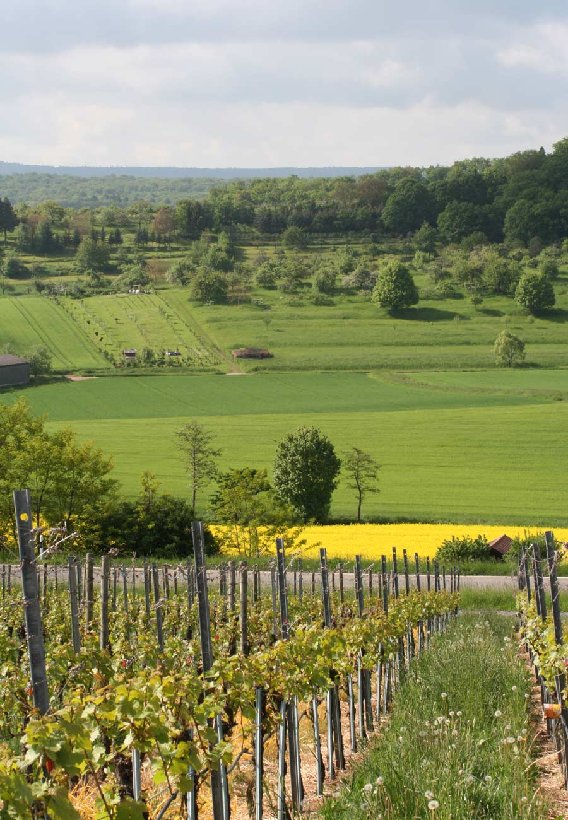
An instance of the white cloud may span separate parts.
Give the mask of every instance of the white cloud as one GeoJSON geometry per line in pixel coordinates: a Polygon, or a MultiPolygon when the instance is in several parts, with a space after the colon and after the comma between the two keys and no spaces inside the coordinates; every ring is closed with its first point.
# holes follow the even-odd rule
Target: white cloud
{"type": "Polygon", "coordinates": [[[525,68],[535,72],[547,74],[568,76],[568,23],[558,23],[556,24],[542,24],[527,32],[522,39],[498,51],[498,60],[509,69],[525,68]]]}
{"type": "Polygon", "coordinates": [[[443,164],[468,156],[500,156],[531,146],[550,145],[565,134],[564,110],[554,111],[544,125],[532,109],[518,112],[513,117],[469,101],[456,106],[440,106],[430,99],[404,110],[295,103],[279,104],[217,104],[199,103],[182,110],[175,104],[145,105],[129,112],[120,107],[58,105],[55,110],[37,96],[30,109],[22,104],[15,113],[23,117],[23,128],[16,133],[0,134],[0,156],[31,162],[64,164],[216,166],[258,167],[287,165],[304,166],[349,165],[443,164]],[[41,120],[43,138],[39,144],[31,126],[36,118],[41,120]]]}

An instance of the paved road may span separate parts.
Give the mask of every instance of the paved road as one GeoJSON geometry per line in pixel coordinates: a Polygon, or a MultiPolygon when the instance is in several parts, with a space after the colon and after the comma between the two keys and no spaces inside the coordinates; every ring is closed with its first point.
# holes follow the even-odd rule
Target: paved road
{"type": "MultiPolygon", "coordinates": [[[[461,575],[460,579],[461,589],[485,589],[515,591],[519,588],[516,576],[461,575]]],[[[59,582],[65,583],[67,575],[67,567],[50,565],[47,569],[48,582],[54,582],[56,574],[59,582]]],[[[175,573],[177,582],[181,585],[185,585],[185,566],[176,570],[173,565],[168,567],[170,582],[173,586],[175,573]]],[[[128,585],[131,586],[134,572],[136,585],[143,585],[143,570],[140,566],[134,571],[132,567],[126,567],[128,585]]],[[[350,572],[344,572],[343,577],[344,589],[354,589],[354,575],[350,572]]],[[[12,565],[10,569],[11,583],[20,583],[20,572],[19,565],[12,565]]],[[[302,580],[305,591],[311,589],[312,584],[312,573],[304,570],[302,580]]],[[[219,571],[215,569],[207,570],[207,576],[212,586],[219,583],[219,571]]],[[[261,587],[270,587],[271,575],[269,571],[260,571],[261,587]]],[[[330,572],[330,588],[339,589],[339,571],[330,572]]],[[[8,566],[3,564],[0,568],[0,584],[7,582],[8,566]]],[[[290,588],[299,583],[299,572],[294,582],[294,571],[288,571],[288,583],[290,588]]],[[[568,591],[568,577],[559,578],[560,590],[568,591]]],[[[95,565],[94,572],[95,584],[100,580],[100,568],[95,565]]],[[[122,585],[122,573],[119,565],[116,566],[118,584],[122,585]]],[[[421,575],[421,589],[427,589],[427,575],[421,575]]],[[[366,570],[363,574],[366,591],[369,583],[369,574],[366,570]]],[[[315,572],[313,578],[316,587],[320,587],[319,573],[315,572]]],[[[377,575],[375,572],[372,579],[373,587],[377,589],[378,581],[377,575]]],[[[404,587],[404,575],[399,573],[399,583],[402,590],[404,587]]],[[[411,587],[416,587],[416,576],[410,575],[411,587]]],[[[252,588],[252,570],[249,569],[249,584],[252,588]]],[[[160,575],[164,568],[159,567],[160,575]]],[[[43,567],[40,571],[43,577],[43,567]]],[[[449,589],[449,575],[447,580],[449,589]]]]}

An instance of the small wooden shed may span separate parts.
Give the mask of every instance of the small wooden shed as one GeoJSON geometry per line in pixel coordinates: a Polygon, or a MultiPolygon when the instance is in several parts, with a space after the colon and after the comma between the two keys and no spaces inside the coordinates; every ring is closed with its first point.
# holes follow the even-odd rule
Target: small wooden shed
{"type": "Polygon", "coordinates": [[[0,355],[0,387],[8,387],[13,386],[26,385],[30,383],[30,362],[20,357],[9,354],[0,355]]]}
{"type": "Polygon", "coordinates": [[[232,354],[233,358],[264,359],[274,357],[267,349],[251,348],[239,348],[232,350],[232,354]]]}
{"type": "Polygon", "coordinates": [[[512,544],[512,538],[505,534],[503,534],[489,543],[489,548],[492,556],[496,558],[503,558],[510,549],[512,544]]]}

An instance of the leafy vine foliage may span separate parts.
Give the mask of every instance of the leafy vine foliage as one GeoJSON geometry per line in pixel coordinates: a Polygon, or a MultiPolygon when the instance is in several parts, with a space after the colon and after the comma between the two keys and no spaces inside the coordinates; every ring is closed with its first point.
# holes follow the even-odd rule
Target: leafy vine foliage
{"type": "Polygon", "coordinates": [[[410,626],[456,609],[458,596],[444,592],[412,593],[392,602],[387,616],[376,599],[367,609],[365,618],[356,617],[355,602],[336,603],[333,628],[323,629],[322,603],[313,595],[290,601],[291,638],[282,642],[274,633],[274,615],[268,598],[250,606],[247,656],[233,652],[238,643],[238,615],[229,610],[223,597],[211,598],[211,621],[215,663],[205,676],[201,671],[196,604],[190,606],[185,588],[161,602],[165,640],[163,653],[155,637],[154,613],[147,614],[143,595],[130,595],[128,607],[118,606],[111,616],[110,650],[100,650],[97,630],[100,603],[96,600],[92,627],[81,618],[82,645],[79,654],[73,651],[67,590],[49,588],[43,606],[48,678],[51,700],[49,713],[41,717],[32,705],[19,589],[6,592],[0,603],[0,676],[0,819],[43,816],[68,820],[80,817],[72,797],[73,787],[84,781],[96,786],[98,818],[145,818],[148,808],[144,800],[135,801],[132,790],[132,751],[137,749],[154,782],[181,801],[192,786],[188,772],[193,768],[199,784],[222,762],[230,764],[244,747],[251,747],[254,724],[255,687],[262,687],[267,697],[263,728],[268,735],[277,729],[280,702],[295,697],[302,701],[325,696],[334,676],[352,673],[360,656],[365,666],[371,669],[379,657],[396,653],[399,642],[410,626]],[[226,729],[221,743],[210,719],[220,714],[226,729]]]}

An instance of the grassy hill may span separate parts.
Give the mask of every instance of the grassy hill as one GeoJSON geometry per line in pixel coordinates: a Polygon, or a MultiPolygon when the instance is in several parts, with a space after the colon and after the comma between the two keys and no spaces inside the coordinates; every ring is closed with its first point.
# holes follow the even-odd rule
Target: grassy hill
{"type": "MultiPolygon", "coordinates": [[[[92,439],[114,458],[124,493],[134,496],[143,470],[155,472],[166,491],[182,495],[187,487],[175,433],[189,418],[196,418],[211,430],[222,451],[221,468],[248,466],[271,468],[276,444],[284,435],[304,423],[322,428],[340,453],[355,445],[369,452],[381,463],[380,494],[367,498],[363,513],[370,518],[556,525],[568,523],[565,472],[567,458],[568,354],[565,329],[568,318],[568,270],[563,256],[555,284],[556,308],[540,318],[525,314],[510,296],[488,295],[475,307],[464,288],[454,287],[451,296],[439,297],[426,273],[414,272],[421,297],[418,305],[393,316],[371,302],[369,296],[343,287],[338,274],[336,290],[323,298],[314,288],[313,277],[305,277],[294,294],[252,285],[247,293],[233,292],[231,304],[200,304],[190,299],[190,289],[168,284],[164,272],[188,250],[174,244],[167,247],[150,246],[145,252],[151,283],[147,293],[99,293],[75,299],[63,292],[86,279],[75,272],[70,252],[47,258],[22,257],[29,270],[41,262],[43,282],[58,285],[58,296],[49,298],[35,294],[33,277],[13,280],[13,290],[0,297],[0,344],[23,354],[38,344],[49,348],[57,374],[82,373],[99,378],[77,383],[61,381],[0,394],[0,401],[9,402],[24,394],[35,411],[47,414],[52,425],[71,425],[83,439],[92,439]],[[504,328],[526,341],[525,367],[507,371],[494,366],[493,342],[504,328]],[[232,348],[266,347],[274,356],[266,360],[232,360],[232,348]],[[138,366],[127,366],[121,351],[136,347],[138,366]],[[140,364],[145,350],[154,366],[140,364]],[[179,351],[180,357],[165,357],[165,350],[179,351]]],[[[293,258],[332,264],[345,241],[313,245],[293,258]]],[[[344,481],[333,496],[332,515],[338,519],[354,516],[355,502],[344,481]]],[[[242,257],[254,266],[257,255],[277,257],[277,245],[243,246],[242,257]]],[[[379,250],[411,258],[400,241],[379,250]]],[[[117,274],[109,274],[106,283],[111,288],[117,274]]],[[[350,247],[369,248],[362,239],[350,247]]]]}
{"type": "MultiPolygon", "coordinates": [[[[278,373],[243,376],[171,375],[104,378],[81,382],[52,384],[2,394],[3,402],[25,395],[35,412],[48,413],[52,426],[71,425],[83,439],[93,439],[115,458],[116,473],[128,495],[136,494],[140,473],[148,469],[156,473],[165,490],[183,495],[187,486],[175,433],[190,418],[196,418],[211,430],[222,453],[221,468],[249,465],[271,469],[276,443],[288,432],[303,424],[318,426],[329,436],[340,453],[355,445],[371,453],[380,462],[380,495],[370,496],[363,509],[367,517],[399,519],[513,523],[521,525],[567,525],[565,466],[568,456],[568,371],[518,371],[467,373],[409,373],[402,376],[381,371],[370,373],[278,373]]],[[[334,495],[332,513],[335,517],[352,517],[355,508],[353,496],[343,482],[334,495]]]]}

